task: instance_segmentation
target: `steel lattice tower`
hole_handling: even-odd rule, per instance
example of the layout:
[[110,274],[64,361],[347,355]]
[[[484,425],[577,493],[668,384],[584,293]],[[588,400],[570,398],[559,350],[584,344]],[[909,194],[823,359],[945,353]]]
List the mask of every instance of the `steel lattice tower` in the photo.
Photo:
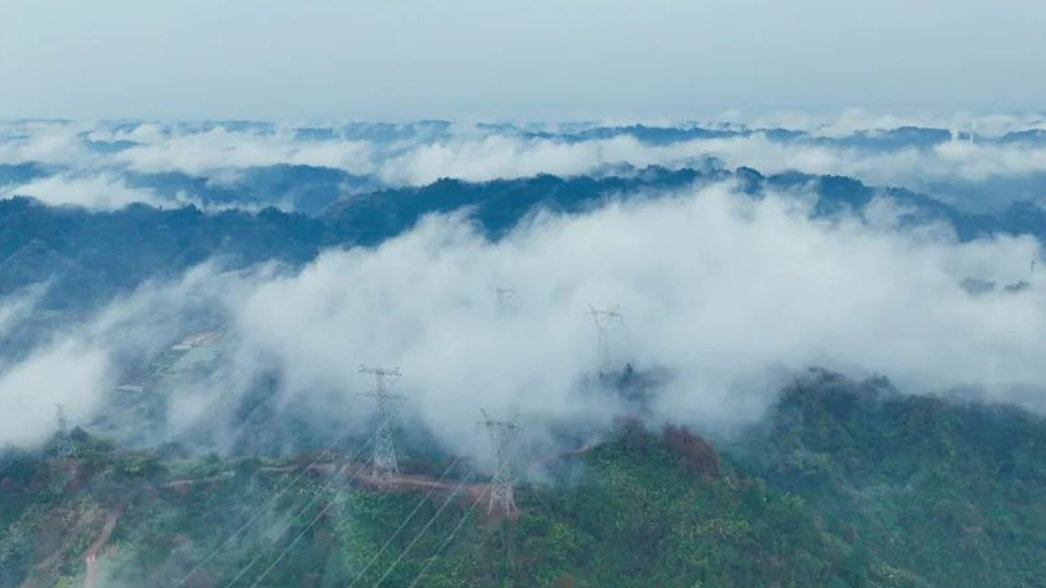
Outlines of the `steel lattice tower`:
[[60,404],[55,404],[56,411],[55,418],[56,432],[54,453],[56,459],[63,460],[68,460],[76,458],[76,449],[73,443],[70,433],[64,405]]
[[500,313],[504,315],[510,314],[516,311],[517,307],[514,300],[516,297],[517,293],[515,289],[507,287],[498,287],[494,289],[497,299],[497,306]]
[[394,385],[401,375],[398,368],[387,369],[383,368],[367,368],[361,365],[360,372],[375,375],[376,385],[374,391],[361,394],[375,398],[377,403],[376,414],[378,420],[377,429],[374,440],[374,450],[372,464],[374,476],[383,481],[388,481],[394,475],[399,473],[393,434],[393,423],[394,413],[391,406],[390,400],[403,397],[388,392],[388,386]]
[[485,411],[481,410],[484,418],[479,424],[486,427],[495,450],[497,462],[490,486],[488,514],[497,506],[507,518],[513,516],[516,511],[509,446],[520,427],[515,422],[515,418],[511,421],[496,421],[491,419]]
[[611,360],[609,336],[608,328],[612,320],[622,320],[622,314],[615,309],[609,310],[603,310],[597,309],[590,304],[588,314],[592,317],[597,330],[598,345],[601,363],[603,367],[609,367]]

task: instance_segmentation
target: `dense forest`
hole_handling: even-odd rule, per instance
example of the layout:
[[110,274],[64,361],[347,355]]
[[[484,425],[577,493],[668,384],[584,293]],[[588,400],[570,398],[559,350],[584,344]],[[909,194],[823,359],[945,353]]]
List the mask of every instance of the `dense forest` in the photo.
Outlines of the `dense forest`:
[[[620,171],[603,176],[562,178],[550,175],[476,183],[447,179],[425,186],[366,192],[333,201],[324,195],[315,213],[287,212],[271,207],[255,212],[240,209],[205,211],[193,206],[163,210],[136,203],[116,211],[92,211],[85,208],[48,206],[29,198],[0,199],[0,297],[30,285],[51,281],[42,307],[57,311],[81,312],[137,287],[149,279],[172,278],[205,261],[215,261],[231,269],[249,267],[265,261],[277,261],[296,267],[314,259],[322,250],[333,247],[374,246],[413,227],[425,214],[464,212],[489,239],[501,238],[537,210],[566,214],[582,213],[615,201],[666,196],[691,187],[729,181],[755,199],[774,191],[814,194],[817,199],[811,213],[820,218],[862,213],[876,197],[885,197],[899,205],[901,226],[913,227],[936,221],[950,227],[962,241],[999,234],[1026,234],[1046,238],[1046,211],[1032,203],[1018,202],[996,215],[966,213],[932,198],[903,188],[874,188],[851,178],[790,173],[766,176],[746,167],[729,172],[710,162],[704,167],[673,170],[659,167]],[[284,184],[301,175],[324,178],[337,172],[320,168],[291,167],[280,171],[258,170],[252,173],[264,179],[276,174]]]
[[363,437],[346,440],[328,453],[305,453],[293,459],[186,457],[171,449],[128,452],[77,429],[70,433],[74,457],[55,455],[55,441],[44,454],[10,455],[0,476],[0,581],[5,586],[71,586],[98,581],[97,586],[389,586],[720,587],[1036,587],[1046,572],[1046,420],[1011,407],[905,395],[881,378],[858,382],[815,369],[783,391],[777,404],[755,427],[713,443],[681,426],[654,427],[624,416],[602,440],[551,456],[521,456],[516,463],[518,511],[508,516],[488,508],[485,479],[467,460],[430,452],[406,461],[402,481],[391,488],[375,485],[360,462]]

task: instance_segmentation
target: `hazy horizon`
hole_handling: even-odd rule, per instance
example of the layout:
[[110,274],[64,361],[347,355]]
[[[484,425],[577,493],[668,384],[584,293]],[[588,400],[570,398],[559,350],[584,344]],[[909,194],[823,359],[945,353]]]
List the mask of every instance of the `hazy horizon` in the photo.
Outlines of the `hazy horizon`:
[[991,2],[937,0],[825,3],[803,0],[785,6],[754,0],[681,4],[667,0],[648,2],[539,1],[512,5],[456,0],[436,4],[407,0],[376,4],[321,2],[307,4],[212,2],[138,3],[119,0],[92,2],[3,0],[0,21],[0,118],[137,119],[336,120],[623,120],[715,118],[727,111],[832,110],[856,105],[878,110],[1027,111],[1046,105],[1045,3],[1026,0]]

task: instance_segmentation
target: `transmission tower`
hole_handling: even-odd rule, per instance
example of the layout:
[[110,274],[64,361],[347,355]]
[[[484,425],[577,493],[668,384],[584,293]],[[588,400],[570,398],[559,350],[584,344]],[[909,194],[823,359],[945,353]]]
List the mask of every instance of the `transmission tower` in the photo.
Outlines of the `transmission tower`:
[[496,507],[500,509],[506,517],[511,517],[516,511],[513,486],[509,447],[513,438],[520,427],[515,423],[515,417],[510,421],[496,421],[491,419],[485,411],[481,409],[484,419],[477,424],[486,427],[495,450],[497,462],[490,486],[489,497],[488,514]]
[[403,396],[388,393],[388,387],[394,384],[402,376],[398,368],[369,368],[361,366],[359,372],[376,376],[376,385],[373,391],[360,394],[375,398],[377,403],[376,411],[378,422],[375,436],[372,466],[374,476],[382,481],[387,481],[399,472],[393,436],[393,412],[390,401]]
[[77,458],[77,452],[69,431],[69,427],[64,405],[60,404],[55,404],[56,411],[55,420],[56,429],[54,455],[56,459],[65,461]]
[[497,304],[499,312],[503,314],[508,314],[515,311],[517,307],[514,301],[516,297],[517,293],[515,289],[506,287],[498,287],[494,289],[497,299]]
[[594,308],[590,303],[588,313],[592,317],[597,330],[598,345],[601,362],[603,366],[609,366],[610,358],[609,326],[612,321],[621,321],[623,317],[616,307],[610,310],[602,310]]

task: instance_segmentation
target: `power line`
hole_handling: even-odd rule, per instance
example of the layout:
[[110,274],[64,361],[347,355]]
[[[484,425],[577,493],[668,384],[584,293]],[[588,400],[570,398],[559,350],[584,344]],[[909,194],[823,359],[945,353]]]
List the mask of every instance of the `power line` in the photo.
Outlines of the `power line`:
[[[171,588],[181,588],[192,576],[196,572],[209,562],[241,533],[250,527],[273,506],[278,502],[280,498],[308,474],[311,468],[328,452],[348,435],[352,429],[351,425],[346,428],[329,444],[286,485],[278,493],[273,496],[245,523],[230,535],[214,550],[206,557],[197,564],[175,584]],[[358,456],[369,440],[368,438],[353,457]]]
[[[327,491],[334,483],[337,478],[344,470],[344,465],[310,500],[310,501],[293,516],[290,524],[277,535],[278,538],[289,529],[294,520],[314,504],[321,494]],[[231,581],[224,585],[228,588],[236,583],[256,563],[261,559],[263,552],[259,552],[248,564],[241,569]],[[373,434],[369,439],[359,446],[358,450],[349,458],[348,464],[356,460],[370,442],[375,438]],[[362,468],[357,468],[355,472],[345,483],[346,486],[351,483],[357,477]]]
[[[278,493],[273,496],[250,518],[230,535],[215,549],[196,565],[175,584],[170,588],[180,588],[191,578],[193,574],[209,562],[241,533],[252,525],[288,491],[298,483],[320,459],[329,454],[330,450],[346,438],[352,429],[351,425],[341,431],[324,449],[317,453],[315,458],[310,462],[285,486]],[[252,416],[279,396],[275,391],[253,407],[234,429],[232,435],[240,435]],[[217,506],[208,511],[207,516],[219,510],[224,507]]]
[[[270,564],[255,581],[251,584],[249,588],[256,588],[260,583],[289,553],[297,544],[315,525],[335,503],[332,499],[323,508],[280,554],[275,561]],[[361,469],[357,469],[353,475],[342,485],[342,488],[348,487],[351,483],[360,473]],[[303,511],[307,509],[313,503],[311,502]],[[249,566],[253,565],[253,560]],[[232,584],[230,583],[226,588]]]
[[406,555],[414,546],[421,537],[435,521],[462,489],[467,480],[471,478],[476,470],[471,470],[455,489],[441,505],[430,519],[415,536],[413,539],[386,571],[371,588],[378,588],[395,569]]
[[413,588],[419,583],[441,552],[449,546],[468,518],[480,503],[480,500],[476,500],[466,511],[451,532],[437,549],[428,559],[417,576],[407,588]]
[[271,403],[280,395],[278,390],[274,390],[271,394],[253,406],[240,420],[231,433],[230,440],[225,445],[224,451],[231,451],[235,446],[238,440],[243,438],[244,431],[256,413]]
[[404,528],[425,503],[429,500],[434,493],[436,489],[459,460],[459,456],[455,456],[451,462],[433,485],[407,516],[379,550],[359,573],[349,586],[351,588],[357,583],[385,551]]

